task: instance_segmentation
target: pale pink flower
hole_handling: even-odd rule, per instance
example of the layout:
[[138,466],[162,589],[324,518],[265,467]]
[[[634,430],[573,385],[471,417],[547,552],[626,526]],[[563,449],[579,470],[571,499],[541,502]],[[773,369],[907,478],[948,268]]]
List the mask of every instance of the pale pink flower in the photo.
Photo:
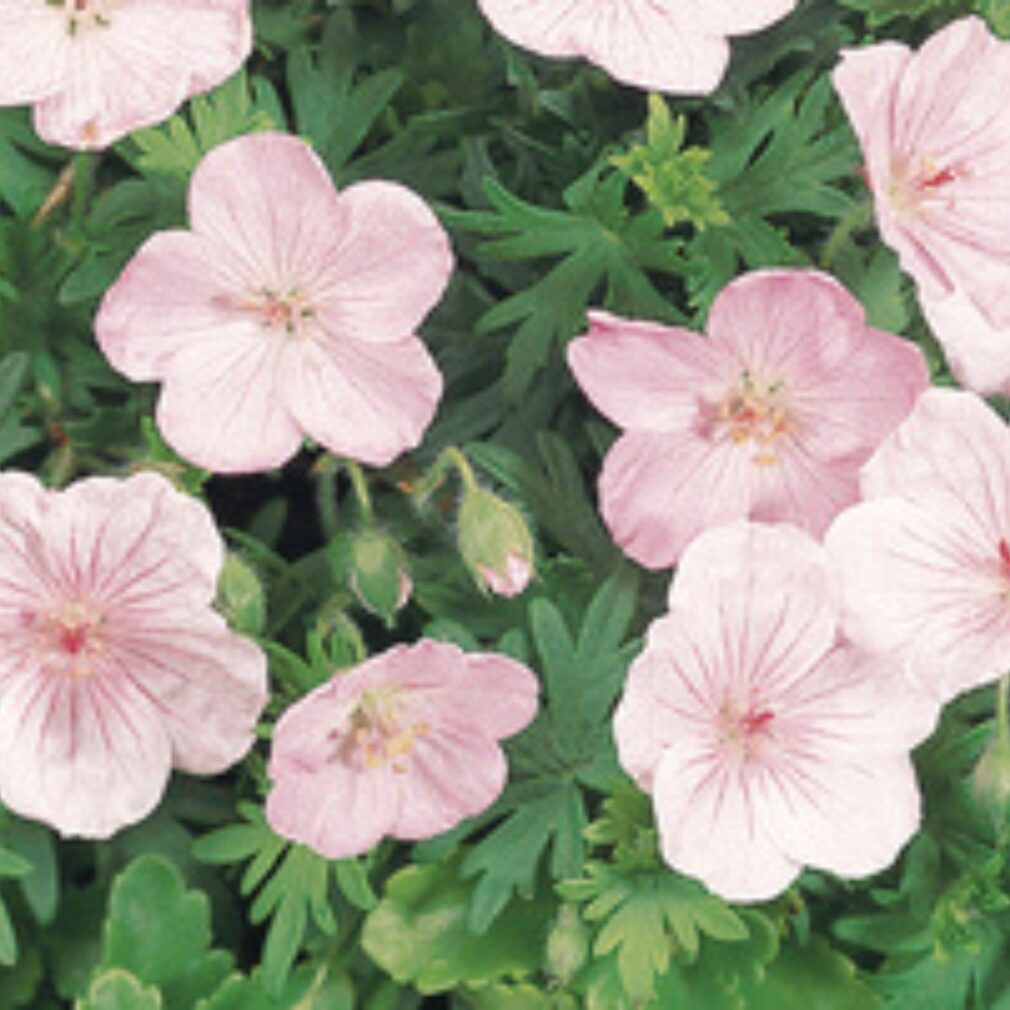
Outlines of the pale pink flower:
[[197,501],[177,491],[162,477],[149,471],[127,479],[87,478],[60,492],[44,490],[30,475],[0,474],[0,632],[4,645],[0,658],[0,800],[17,813],[49,824],[62,834],[104,838],[150,813],[162,795],[172,766],[194,774],[217,774],[239,760],[254,742],[253,729],[267,696],[265,656],[254,643],[232,632],[211,606],[223,560],[223,544],[208,510]]
[[296,453],[306,433],[335,454],[382,466],[419,442],[441,396],[442,378],[414,329],[441,296],[453,264],[448,239],[427,205],[408,189],[390,182],[362,181],[338,194],[322,162],[304,141],[289,135],[261,133],[241,137],[216,147],[195,169],[188,196],[192,231],[161,231],[146,241],[105,296],[95,322],[99,344],[113,366],[135,381],[163,381],[156,417],[164,437],[178,453],[199,465],[219,472],[245,472],[278,467]]
[[590,333],[571,342],[567,357],[578,383],[597,409],[626,430],[605,458],[599,488],[603,517],[614,539],[631,558],[652,569],[673,565],[691,539],[701,531],[737,518],[794,522],[819,537],[840,510],[858,500],[858,470],[879,443],[910,410],[917,393],[929,384],[925,362],[917,346],[867,325],[861,305],[829,276],[815,271],[769,270],[752,272],[731,282],[715,299],[708,318],[707,338],[683,329],[621,319],[603,312],[590,312]]
[[849,637],[871,649],[895,653],[919,686],[943,701],[967,689],[995,679],[1010,669],[1010,430],[974,393],[934,388],[922,395],[910,417],[885,441],[863,470],[862,489],[866,501],[838,517],[824,540],[844,586],[844,626]]
[[786,16],[797,6],[794,0],[579,0],[477,0],[480,7],[495,29],[514,43],[542,55],[557,57],[581,56],[598,65],[619,81],[641,88],[685,94],[706,94],[714,90],[722,79],[730,55],[727,37],[755,32]]
[[1010,378],[1010,350],[1002,353],[997,377],[984,374],[990,351],[979,345],[959,303],[981,315],[1003,342],[1010,343],[1010,181],[1006,169],[1010,156],[1010,44],[995,38],[980,18],[969,17],[953,22],[929,38],[916,53],[894,41],[846,52],[832,79],[864,150],[866,179],[873,194],[878,226],[883,240],[897,252],[904,268],[916,281],[924,310],[959,375],[981,390],[996,388]]
[[339,674],[288,708],[275,727],[267,772],[274,785],[267,799],[266,814],[273,829],[282,836],[307,845],[328,858],[343,858],[367,851],[384,835],[411,840],[437,835],[489,806],[504,787],[508,767],[497,740],[517,733],[533,719],[537,705],[538,683],[531,671],[515,660],[496,654],[466,654],[453,644],[424,640],[414,645],[395,647]]
[[163,121],[193,94],[211,89],[238,70],[251,51],[252,31],[248,0],[5,0],[0,7],[0,105],[33,104],[35,128],[45,141],[79,149],[104,148],[132,130]]
[[905,685],[886,660],[858,650],[838,638],[839,598],[825,550],[798,528],[738,522],[703,534],[685,552],[670,592],[670,611],[650,626],[645,649],[632,664],[613,726],[621,764],[652,797],[664,859],[674,868],[699,878],[709,889],[732,901],[765,900],[785,889],[806,864],[846,876],[863,876],[887,867],[916,830],[921,806],[908,750],[929,733],[939,707]]

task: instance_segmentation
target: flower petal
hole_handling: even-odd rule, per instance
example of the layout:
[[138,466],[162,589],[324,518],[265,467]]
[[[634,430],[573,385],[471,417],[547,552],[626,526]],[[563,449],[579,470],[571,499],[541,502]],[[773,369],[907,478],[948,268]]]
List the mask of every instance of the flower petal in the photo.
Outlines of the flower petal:
[[289,410],[306,432],[332,452],[375,466],[385,466],[405,451],[418,446],[434,413],[442,390],[442,377],[420,339],[411,337],[394,344],[377,344],[348,340],[308,341],[285,359],[282,379],[284,395]]
[[45,822],[65,836],[104,838],[147,815],[158,804],[170,771],[170,745],[154,706],[129,681],[103,676],[44,676],[27,666],[17,676],[6,675],[0,695],[0,800],[20,815]]
[[711,891],[734,903],[768,900],[781,892],[798,876],[802,865],[783,854],[767,831],[763,814],[757,807],[758,796],[745,769],[736,768],[693,746],[667,746],[654,777],[654,804],[663,857],[673,868],[700,879]]
[[215,331],[214,335],[178,349],[167,365],[163,388],[156,409],[157,424],[165,438],[178,453],[199,466],[222,473],[241,473],[270,469],[282,465],[299,450],[303,433],[287,409],[287,391],[282,384],[284,361],[298,352],[282,338],[259,327],[255,322],[235,321]]
[[313,290],[321,324],[332,336],[370,342],[395,342],[411,336],[418,325],[441,298],[454,264],[448,237],[425,202],[403,186],[378,180],[354,184],[339,194],[339,240],[330,253],[322,275]]
[[600,507],[611,535],[624,552],[646,568],[659,569],[674,565],[689,542],[703,530],[745,516],[750,508],[753,465],[748,455],[729,445],[715,446],[692,431],[661,434],[631,432],[621,437],[606,456],[599,481]]
[[236,763],[254,744],[254,726],[268,698],[265,654],[250,641],[230,631],[218,615],[208,611],[177,611],[162,613],[139,624],[135,613],[117,615],[108,625],[109,661],[157,706],[173,747],[173,765],[193,774],[217,774]]
[[637,430],[661,432],[692,425],[697,414],[699,400],[707,393],[707,399],[719,400],[732,376],[704,337],[687,330],[621,318],[601,311],[590,311],[588,333],[571,341],[567,351],[569,365],[580,387],[596,408],[616,424]]
[[243,276],[243,263],[229,260],[228,251],[189,231],[156,232],[141,247],[104,296],[95,320],[95,331],[99,346],[114,368],[136,382],[162,379],[174,354],[195,343],[213,341],[218,331],[240,325],[239,293],[253,283],[253,278]]
[[304,141],[292,135],[264,132],[242,136],[219,145],[203,158],[193,173],[189,193],[189,213],[193,232],[230,252],[249,275],[280,286],[296,281],[311,289],[317,279],[327,280],[328,265],[343,240],[343,216],[331,178],[321,160]]

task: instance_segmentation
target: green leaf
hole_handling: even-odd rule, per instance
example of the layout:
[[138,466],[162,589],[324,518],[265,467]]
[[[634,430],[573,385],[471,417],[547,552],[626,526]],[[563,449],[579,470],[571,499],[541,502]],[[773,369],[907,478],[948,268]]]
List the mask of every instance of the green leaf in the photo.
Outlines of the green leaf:
[[19,876],[19,886],[30,910],[38,923],[44,925],[50,923],[56,915],[59,896],[58,868],[52,831],[39,823],[13,818],[0,832],[0,842],[9,850],[19,855],[29,865],[29,871]]
[[541,900],[515,900],[486,933],[478,937],[467,929],[468,909],[474,885],[459,878],[459,857],[441,864],[404,867],[387,880],[385,892],[376,909],[368,915],[362,933],[362,947],[374,962],[401,984],[412,984],[422,993],[446,992],[462,984],[477,985],[532,973],[540,967],[549,913]]
[[101,974],[92,982],[84,999],[75,1004],[76,1010],[162,1010],[163,1002],[160,994],[155,987],[144,986],[135,976],[121,969],[114,969]]
[[211,92],[194,97],[189,106],[189,119],[182,113],[175,115],[164,125],[135,131],[117,148],[145,174],[168,176],[186,180],[203,156],[222,142],[247,133],[277,129],[282,125],[274,121],[268,111],[255,105],[250,95],[247,77],[243,69]]
[[698,959],[701,933],[722,941],[743,941],[750,935],[742,919],[720,899],[706,892],[699,883],[669,871],[626,875],[604,863],[592,862],[587,865],[587,878],[559,886],[559,893],[570,899],[589,899],[583,914],[588,921],[601,923],[592,949],[598,958],[616,950],[618,971],[624,991],[632,1001],[653,999],[656,977],[668,972],[675,951],[685,963],[691,963]]
[[583,855],[582,830],[587,824],[582,793],[573,782],[560,780],[547,795],[522,803],[499,825],[472,848],[463,861],[461,874],[466,877],[480,876],[472,897],[468,918],[468,928],[476,934],[483,934],[516,893],[526,898],[532,897],[542,854],[551,850],[550,868],[552,876],[560,878],[578,871]]
[[211,938],[209,902],[203,892],[187,891],[182,876],[172,863],[159,856],[144,855],[131,862],[112,884],[103,936],[103,951],[99,969],[121,968],[130,972],[143,982],[158,986],[163,992],[166,1010],[189,1010],[196,998],[213,989],[231,968],[231,957],[222,951],[209,951]]
[[310,140],[331,171],[335,172],[345,164],[364,139],[403,83],[403,75],[398,69],[387,68],[364,76],[360,83],[354,84],[356,66],[353,51],[349,51],[340,36],[340,26],[336,19],[331,19],[324,30],[321,48],[314,59],[306,47],[293,50],[287,62],[288,83],[298,132]]
[[494,236],[477,248],[478,255],[493,260],[517,260],[562,257],[548,272],[537,271],[538,280],[494,305],[477,323],[478,333],[489,333],[518,324],[507,350],[503,389],[507,400],[516,405],[528,392],[536,374],[547,364],[553,351],[582,328],[585,311],[599,289],[604,290],[603,304],[619,310],[630,299],[639,312],[649,312],[662,319],[677,318],[677,313],[656,290],[646,271],[672,273],[681,271],[680,240],[664,237],[662,219],[657,211],[631,218],[622,204],[627,181],[601,161],[565,191],[566,210],[542,208],[519,199],[493,178],[484,178],[483,189],[492,211],[443,211],[450,226]]

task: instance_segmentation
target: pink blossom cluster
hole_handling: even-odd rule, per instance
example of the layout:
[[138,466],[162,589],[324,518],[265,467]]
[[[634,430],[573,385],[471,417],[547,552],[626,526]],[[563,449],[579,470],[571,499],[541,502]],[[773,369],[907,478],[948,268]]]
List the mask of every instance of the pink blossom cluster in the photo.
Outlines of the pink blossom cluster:
[[[816,270],[758,270],[733,280],[712,303],[705,334],[596,312],[567,352],[573,375],[594,406],[624,430],[604,461],[598,489],[603,518],[619,547],[648,569],[677,567],[665,614],[652,624],[614,717],[621,763],[653,798],[665,860],[732,900],[764,900],[788,885],[806,864],[857,877],[886,867],[919,826],[920,800],[908,752],[930,732],[942,703],[996,677],[1010,666],[1010,431],[973,392],[931,389],[924,357],[912,343],[868,325],[863,308],[835,279]],[[189,228],[157,233],[145,242],[104,297],[94,325],[99,345],[113,366],[135,382],[160,381],[157,422],[170,446],[200,466],[226,474],[272,469],[292,458],[307,437],[348,459],[384,466],[420,442],[440,399],[443,380],[416,329],[442,296],[454,263],[448,238],[423,200],[397,184],[366,180],[338,193],[320,159],[299,138],[270,132],[221,143],[195,169],[189,191]],[[209,511],[156,474],[85,479],[58,493],[14,473],[0,474],[0,616],[6,647],[0,662],[0,801],[69,835],[104,837],[153,810],[172,768],[214,775],[244,757],[267,699],[266,656],[211,609],[224,550]],[[1002,96],[1010,77],[1010,48],[969,17],[937,33],[916,53],[892,43],[846,52],[834,82],[863,145],[882,237],[897,250],[958,377],[975,391],[1010,390],[1010,116]],[[425,640],[393,648],[335,676],[288,708],[274,727],[267,815],[276,832],[336,859],[366,851],[384,836],[415,840],[438,833],[485,809],[501,791],[508,771],[500,743],[534,718],[539,684],[531,670],[509,658]],[[248,1],[9,0],[0,22],[0,101],[34,104],[39,134],[66,146],[98,147],[161,117],[240,66],[250,47]],[[796,0],[561,0],[478,0],[489,20],[510,39],[548,55],[588,57],[628,83],[696,94],[716,88],[728,58],[727,36],[758,30],[790,12]],[[527,584],[533,545],[479,574],[494,591],[511,596]],[[124,66],[136,75],[132,88],[109,88]]]
[[568,359],[577,381],[597,408],[625,429],[606,457],[599,485],[602,515],[617,543],[637,562],[656,570],[677,564],[665,615],[651,625],[644,650],[630,670],[614,725],[622,765],[653,798],[664,858],[730,900],[768,899],[789,884],[806,864],[857,877],[886,867],[919,826],[919,796],[908,754],[931,730],[941,706],[958,693],[997,678],[1010,664],[1010,431],[974,393],[930,388],[923,355],[913,344],[867,326],[861,307],[835,280],[814,270],[764,270],[741,276],[716,296],[705,334],[591,312],[589,332],[571,342]]

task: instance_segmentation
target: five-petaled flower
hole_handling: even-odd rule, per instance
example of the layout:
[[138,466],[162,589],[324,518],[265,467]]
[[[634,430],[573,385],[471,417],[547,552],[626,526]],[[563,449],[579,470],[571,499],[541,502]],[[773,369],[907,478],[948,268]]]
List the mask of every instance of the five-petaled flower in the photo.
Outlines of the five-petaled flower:
[[239,69],[251,51],[252,35],[249,0],[5,0],[0,7],[0,105],[34,104],[34,124],[40,136],[49,142],[79,149],[104,148],[130,131],[163,121],[192,94],[209,90]]
[[295,454],[306,433],[336,454],[382,466],[419,442],[441,396],[441,376],[414,329],[441,296],[453,265],[448,239],[425,202],[401,185],[379,181],[359,182],[338,194],[323,164],[306,143],[292,136],[262,133],[244,136],[216,147],[195,169],[188,196],[192,231],[158,232],[144,244],[103,299],[95,323],[99,344],[113,366],[135,381],[163,381],[155,418],[168,443],[187,459],[216,472],[247,472],[278,467]]
[[46,822],[63,834],[103,838],[149,814],[162,795],[172,766],[196,774],[217,774],[239,760],[254,743],[253,729],[267,696],[265,656],[254,643],[232,632],[211,606],[223,560],[223,544],[208,510],[152,472],[125,479],[85,478],[63,492],[46,491],[28,474],[0,474],[0,625],[4,646],[0,659],[0,800],[17,813]]
[[651,626],[644,651],[632,665],[613,724],[621,763],[653,799],[663,856],[672,867],[692,875],[729,901],[767,900],[788,886],[806,864],[849,876],[863,876],[887,867],[918,827],[920,802],[908,750],[929,733],[939,708],[921,692],[910,690],[888,659],[866,653],[839,640],[839,597],[825,550],[797,527],[737,522],[699,536],[685,552],[670,592],[670,611]]
[[920,689],[942,701],[996,678],[1010,669],[1010,430],[974,393],[936,388],[923,394],[909,417],[882,445],[863,470],[862,491],[865,501],[839,516],[824,539],[844,588],[846,634],[864,647],[894,654]]
[[902,266],[915,279],[922,307],[960,381],[983,393],[1010,387],[1010,180],[1006,168],[1010,155],[1010,106],[1005,99],[1010,85],[1010,44],[993,36],[980,18],[970,17],[957,20],[931,36],[916,53],[894,41],[844,52],[832,78],[864,151],[866,178],[874,197],[877,223],[883,240],[899,253]]
[[723,76],[730,55],[727,37],[755,32],[786,16],[795,8],[797,0],[671,0],[477,0],[484,14],[496,29],[513,43],[548,57],[583,57],[599,65],[619,81],[641,88],[685,94],[706,94],[716,89]]
[[397,646],[335,677],[287,709],[275,727],[268,770],[273,786],[266,803],[267,819],[280,835],[308,845],[328,858],[341,858],[368,851],[384,834],[408,840],[433,836],[490,806],[506,783],[506,761],[497,740],[518,733],[533,717],[537,708],[538,681],[521,663],[497,654],[467,654],[452,644],[424,640],[412,646]]
[[752,272],[733,281],[716,297],[709,314],[707,339],[690,331],[590,312],[590,332],[569,344],[569,362],[579,384],[596,407],[627,430],[606,457],[599,484],[602,514],[615,540],[629,556],[648,568],[673,565],[691,539],[703,530],[737,518],[795,522],[818,537],[840,510],[858,500],[858,468],[911,408],[917,393],[928,385],[927,367],[919,349],[907,341],[867,326],[861,306],[830,276],[813,271],[770,270]]

